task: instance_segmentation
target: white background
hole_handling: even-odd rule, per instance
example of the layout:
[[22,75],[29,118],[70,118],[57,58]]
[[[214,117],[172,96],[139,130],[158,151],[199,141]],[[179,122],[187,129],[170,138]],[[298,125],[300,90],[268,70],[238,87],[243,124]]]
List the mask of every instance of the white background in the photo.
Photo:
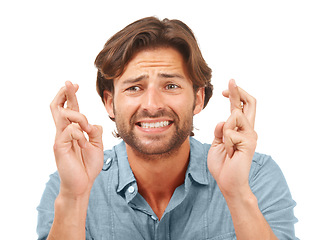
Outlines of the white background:
[[297,205],[295,213],[300,222],[296,224],[296,235],[301,239],[324,239],[327,227],[327,159],[327,98],[328,62],[328,8],[324,0],[290,1],[286,0],[266,1],[168,1],[22,1],[3,1],[0,6],[1,41],[0,48],[1,151],[0,182],[1,186],[0,211],[2,239],[36,239],[37,206],[49,175],[56,170],[52,149],[55,130],[50,112],[49,105],[56,93],[67,79],[80,85],[78,96],[81,110],[93,124],[101,124],[104,128],[104,148],[109,148],[118,142],[110,134],[114,128],[95,90],[96,72],[93,61],[108,38],[131,22],[146,16],[154,16],[180,19],[193,29],[205,58],[213,72],[214,95],[206,109],[195,118],[196,137],[203,142],[211,143],[215,124],[229,117],[229,103],[220,93],[226,88],[229,79],[234,78],[239,85],[258,99],[256,127],[259,137],[257,151],[272,155],[283,171]]

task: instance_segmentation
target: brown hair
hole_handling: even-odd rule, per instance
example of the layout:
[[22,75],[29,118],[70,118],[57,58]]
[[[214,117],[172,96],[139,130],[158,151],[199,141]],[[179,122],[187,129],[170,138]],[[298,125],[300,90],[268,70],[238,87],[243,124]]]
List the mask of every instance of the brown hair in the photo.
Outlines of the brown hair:
[[113,80],[121,76],[132,57],[139,51],[146,48],[167,47],[172,47],[179,51],[184,58],[187,68],[189,76],[192,81],[195,92],[201,87],[205,87],[204,109],[212,95],[213,89],[211,82],[211,70],[203,58],[195,37],[193,33],[189,27],[181,21],[164,19],[162,21],[154,17],[148,17],[136,21],[130,24],[110,38],[106,43],[103,49],[96,58],[95,65],[98,69],[97,76],[97,91],[104,102],[104,89],[114,93]]

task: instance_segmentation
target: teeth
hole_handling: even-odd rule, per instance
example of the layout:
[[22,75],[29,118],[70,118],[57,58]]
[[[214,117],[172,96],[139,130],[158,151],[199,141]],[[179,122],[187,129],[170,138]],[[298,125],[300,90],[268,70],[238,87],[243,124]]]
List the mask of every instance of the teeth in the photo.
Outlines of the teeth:
[[141,122],[140,124],[142,128],[157,128],[164,127],[169,125],[169,121],[162,121],[162,122],[146,123]]

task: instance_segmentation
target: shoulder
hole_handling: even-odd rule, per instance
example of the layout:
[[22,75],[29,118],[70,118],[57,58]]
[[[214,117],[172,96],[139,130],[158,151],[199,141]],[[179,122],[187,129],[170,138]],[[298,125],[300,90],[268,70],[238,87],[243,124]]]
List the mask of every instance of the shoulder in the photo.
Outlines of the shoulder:
[[[283,175],[279,167],[275,161],[273,160],[271,156],[266,154],[255,152],[253,156],[251,168],[250,173],[250,180],[264,175],[270,176],[277,175]],[[190,137],[190,146],[191,152],[196,152],[203,155],[206,161],[207,157],[211,145],[207,143],[202,143],[194,138]]]
[[249,183],[252,191],[257,198],[259,207],[272,229],[279,239],[288,236],[288,239],[295,239],[294,224],[298,221],[294,214],[293,210],[296,205],[296,203],[293,199],[287,183],[282,171],[276,162],[268,155],[257,153],[255,153],[253,159],[249,180]]
[[[253,156],[251,167],[249,175],[249,182],[251,187],[255,187],[259,185],[263,186],[267,183],[266,187],[268,187],[281,184],[287,187],[287,183],[286,182],[283,174],[280,168],[270,155],[265,154],[257,152],[255,152]],[[197,153],[197,155],[202,155],[203,161],[207,162],[207,156],[211,145],[206,143],[202,143],[194,138],[190,138],[190,146],[191,152]]]
[[253,193],[255,194],[258,200],[259,206],[263,213],[271,212],[275,209],[292,209],[296,204],[292,197],[287,183],[282,171],[276,162],[272,158],[271,156],[259,153],[255,153],[254,156],[250,173],[249,179],[249,183]]
[[270,155],[263,154],[261,153],[255,152],[253,158],[249,177],[250,181],[250,183],[256,183],[257,180],[265,178],[266,179],[273,179],[281,181],[285,181],[285,179],[281,170],[277,163],[276,163]]

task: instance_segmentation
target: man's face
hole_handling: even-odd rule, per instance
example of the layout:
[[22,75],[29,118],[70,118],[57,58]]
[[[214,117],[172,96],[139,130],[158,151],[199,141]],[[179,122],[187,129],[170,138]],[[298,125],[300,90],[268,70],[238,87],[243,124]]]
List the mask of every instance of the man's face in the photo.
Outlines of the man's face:
[[115,92],[114,96],[109,92],[105,92],[105,105],[110,117],[115,118],[118,133],[127,144],[135,150],[143,154],[151,155],[164,154],[180,147],[188,138],[192,129],[193,123],[193,115],[199,113],[203,106],[204,92],[202,87],[195,95],[193,85],[188,76],[182,55],[173,48],[156,48],[158,49],[144,50],[136,54],[128,64],[123,74],[120,78],[114,80],[114,86]]

